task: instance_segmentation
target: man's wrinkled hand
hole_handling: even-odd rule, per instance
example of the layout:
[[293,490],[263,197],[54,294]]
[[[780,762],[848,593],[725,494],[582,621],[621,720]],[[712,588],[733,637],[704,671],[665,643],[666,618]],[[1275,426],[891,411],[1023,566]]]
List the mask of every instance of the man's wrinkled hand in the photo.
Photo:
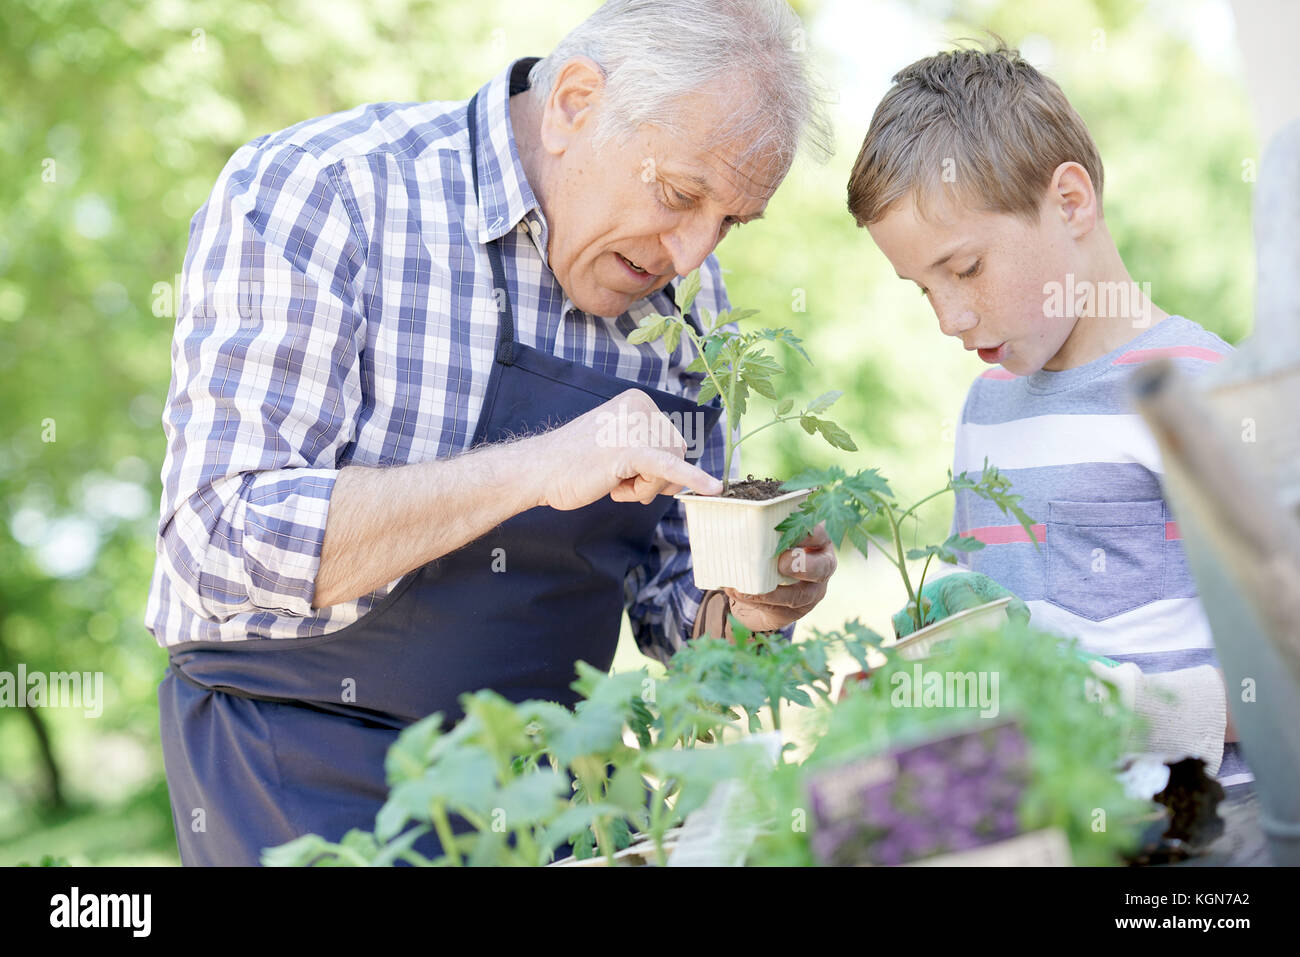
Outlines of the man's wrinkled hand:
[[781,574],[797,580],[794,584],[782,585],[764,595],[747,595],[730,588],[723,589],[730,601],[730,613],[753,632],[777,631],[803,617],[815,607],[826,594],[827,582],[837,567],[836,553],[823,525],[818,525],[811,535],[793,547],[781,553],[778,559],[778,569]]

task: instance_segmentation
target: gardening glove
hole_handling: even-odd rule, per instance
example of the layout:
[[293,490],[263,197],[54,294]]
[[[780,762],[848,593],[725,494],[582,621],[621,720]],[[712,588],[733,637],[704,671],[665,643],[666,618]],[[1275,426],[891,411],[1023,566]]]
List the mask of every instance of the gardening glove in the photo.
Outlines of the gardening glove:
[[1133,663],[1119,663],[1105,657],[1085,655],[1096,681],[1088,687],[1089,697],[1101,703],[1104,713],[1115,713],[1110,701],[1113,695],[1121,705],[1139,716],[1145,724],[1145,728],[1133,728],[1123,748],[1127,752],[1140,751],[1159,754],[1191,755],[1205,760],[1207,774],[1217,774],[1222,758],[1227,718],[1226,698],[1222,679],[1217,669],[1210,665],[1146,675]]
[[728,619],[729,609],[729,600],[727,594],[720,590],[708,590],[704,595],[693,627],[692,640],[707,635],[714,638],[732,638]]
[[[971,572],[956,572],[928,582],[923,588],[920,597],[927,622],[937,622],[951,615],[1010,595],[1014,599],[1007,608],[1008,617],[1023,623],[1028,622],[1030,613],[1025,603],[987,576]],[[915,631],[909,604],[891,617],[897,637],[901,639]]]

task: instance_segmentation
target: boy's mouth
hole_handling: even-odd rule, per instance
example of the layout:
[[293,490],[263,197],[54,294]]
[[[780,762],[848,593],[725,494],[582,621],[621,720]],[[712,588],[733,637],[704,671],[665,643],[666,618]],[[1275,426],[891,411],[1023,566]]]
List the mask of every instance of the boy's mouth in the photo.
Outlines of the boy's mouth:
[[987,363],[993,364],[997,364],[1002,362],[1006,355],[1007,349],[1007,343],[1005,342],[995,347],[989,348],[977,348],[977,352],[980,358]]

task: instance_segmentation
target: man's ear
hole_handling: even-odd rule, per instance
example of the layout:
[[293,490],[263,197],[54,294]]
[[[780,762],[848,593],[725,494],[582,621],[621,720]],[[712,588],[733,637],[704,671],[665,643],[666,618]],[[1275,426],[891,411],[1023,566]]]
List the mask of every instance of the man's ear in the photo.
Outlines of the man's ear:
[[603,96],[605,85],[604,74],[595,62],[585,57],[575,57],[566,61],[561,67],[545,105],[540,126],[540,136],[543,149],[557,155],[562,154],[583,130],[590,129]]
[[1099,203],[1088,172],[1077,162],[1069,161],[1059,165],[1054,172],[1047,196],[1049,207],[1063,222],[1074,239],[1080,239],[1094,229],[1100,216]]

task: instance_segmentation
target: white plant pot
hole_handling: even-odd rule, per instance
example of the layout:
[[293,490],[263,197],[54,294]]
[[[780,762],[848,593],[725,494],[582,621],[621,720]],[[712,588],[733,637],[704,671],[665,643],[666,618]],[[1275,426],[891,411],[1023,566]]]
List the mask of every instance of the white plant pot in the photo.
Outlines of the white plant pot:
[[1012,600],[1011,596],[1005,596],[994,601],[959,612],[919,630],[892,644],[883,647],[897,651],[905,660],[920,660],[932,654],[941,643],[970,634],[981,632],[996,628],[1006,620],[1008,608]]
[[747,594],[766,594],[782,584],[790,584],[797,580],[780,574],[777,565],[776,549],[781,537],[775,527],[796,509],[812,490],[795,491],[762,501],[705,496],[683,491],[675,496],[684,503],[693,561],[695,586],[703,590],[728,587]]

